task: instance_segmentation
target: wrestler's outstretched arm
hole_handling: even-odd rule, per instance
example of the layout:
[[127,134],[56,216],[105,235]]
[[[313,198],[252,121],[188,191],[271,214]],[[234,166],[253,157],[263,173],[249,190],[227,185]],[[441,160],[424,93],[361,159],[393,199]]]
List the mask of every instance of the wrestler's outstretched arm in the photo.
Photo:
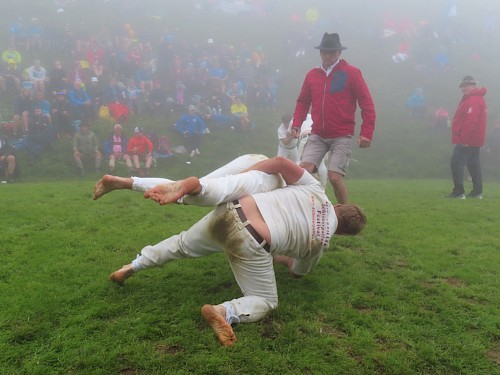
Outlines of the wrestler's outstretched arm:
[[288,185],[297,182],[302,176],[305,170],[296,164],[285,158],[280,157],[277,157],[256,163],[246,172],[234,175],[216,178],[203,178],[199,180],[194,177],[164,185],[160,185],[147,191],[144,196],[153,200],[163,205],[175,202],[182,197],[185,203],[200,206],[214,206],[219,204],[236,200],[248,195],[270,191],[283,187],[283,182],[280,177],[281,175]]

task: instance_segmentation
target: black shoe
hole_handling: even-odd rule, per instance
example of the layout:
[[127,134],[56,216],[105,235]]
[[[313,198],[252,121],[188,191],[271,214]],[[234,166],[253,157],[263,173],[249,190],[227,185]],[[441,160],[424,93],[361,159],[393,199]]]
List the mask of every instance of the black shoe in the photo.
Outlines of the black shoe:
[[483,195],[484,194],[480,193],[477,194],[471,191],[468,195],[467,193],[467,198],[479,199],[483,199]]
[[448,198],[463,199],[467,199],[466,198],[464,194],[457,194],[452,192],[452,193],[449,194],[445,197]]

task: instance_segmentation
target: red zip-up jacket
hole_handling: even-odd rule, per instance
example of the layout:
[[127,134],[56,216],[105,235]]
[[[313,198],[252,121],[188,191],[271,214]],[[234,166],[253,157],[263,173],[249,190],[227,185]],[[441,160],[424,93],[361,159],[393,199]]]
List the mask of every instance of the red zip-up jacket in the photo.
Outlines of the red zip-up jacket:
[[486,88],[476,88],[466,95],[463,96],[458,106],[453,119],[452,126],[452,143],[476,147],[480,147],[484,146],[487,121],[487,107],[485,97],[487,91]]
[[[153,145],[151,141],[145,136],[138,137],[134,135],[129,140],[127,146],[127,152],[131,154],[135,154],[133,153],[140,154],[151,153],[153,150]],[[135,152],[133,151],[135,147],[137,147],[137,151]]]
[[362,122],[360,135],[372,141],[376,117],[374,105],[370,92],[360,70],[343,60],[339,60],[338,64],[334,67],[328,77],[321,67],[311,69],[306,75],[296,104],[292,127],[299,127],[306,118],[310,107],[313,123],[311,132],[325,138],[336,138],[354,134],[355,122],[355,113],[358,104],[361,109]]

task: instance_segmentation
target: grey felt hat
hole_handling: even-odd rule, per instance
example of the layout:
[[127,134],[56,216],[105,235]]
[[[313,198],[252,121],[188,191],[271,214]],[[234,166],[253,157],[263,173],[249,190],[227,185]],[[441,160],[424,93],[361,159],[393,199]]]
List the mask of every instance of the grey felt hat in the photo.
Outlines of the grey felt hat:
[[345,50],[347,47],[341,45],[339,34],[335,33],[330,34],[326,33],[325,33],[322,38],[321,43],[319,46],[314,47],[314,48],[322,50],[330,51]]

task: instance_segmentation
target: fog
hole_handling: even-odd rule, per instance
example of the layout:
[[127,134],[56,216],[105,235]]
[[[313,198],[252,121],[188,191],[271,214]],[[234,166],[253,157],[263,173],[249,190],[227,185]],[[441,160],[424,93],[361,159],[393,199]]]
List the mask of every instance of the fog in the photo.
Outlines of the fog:
[[[346,48],[341,57],[361,69],[375,100],[378,118],[374,144],[385,136],[388,130],[399,128],[407,115],[406,100],[416,89],[421,89],[426,98],[430,116],[438,107],[445,107],[452,114],[460,97],[458,82],[466,75],[471,75],[488,88],[490,119],[499,116],[498,101],[500,82],[497,78],[500,40],[497,22],[500,8],[496,0],[425,0],[421,1],[375,0],[328,0],[320,1],[248,0],[163,1],[157,0],[23,0],[14,3],[3,1],[0,7],[2,30],[0,42],[4,51],[12,41],[12,28],[16,23],[24,27],[40,30],[40,35],[33,40],[30,49],[21,51],[26,58],[22,64],[24,68],[37,58],[49,64],[57,57],[69,61],[79,58],[74,49],[61,47],[65,32],[72,32],[76,41],[96,38],[104,45],[123,35],[152,45],[151,58],[156,60],[163,42],[172,41],[177,51],[187,52],[186,58],[193,59],[216,48],[220,53],[230,55],[230,64],[240,64],[259,50],[268,76],[276,82],[277,89],[275,109],[279,114],[291,112],[306,71],[319,63],[318,45],[324,32],[337,32]],[[383,150],[376,151],[372,154],[383,157]],[[423,126],[429,126],[430,120]]]

